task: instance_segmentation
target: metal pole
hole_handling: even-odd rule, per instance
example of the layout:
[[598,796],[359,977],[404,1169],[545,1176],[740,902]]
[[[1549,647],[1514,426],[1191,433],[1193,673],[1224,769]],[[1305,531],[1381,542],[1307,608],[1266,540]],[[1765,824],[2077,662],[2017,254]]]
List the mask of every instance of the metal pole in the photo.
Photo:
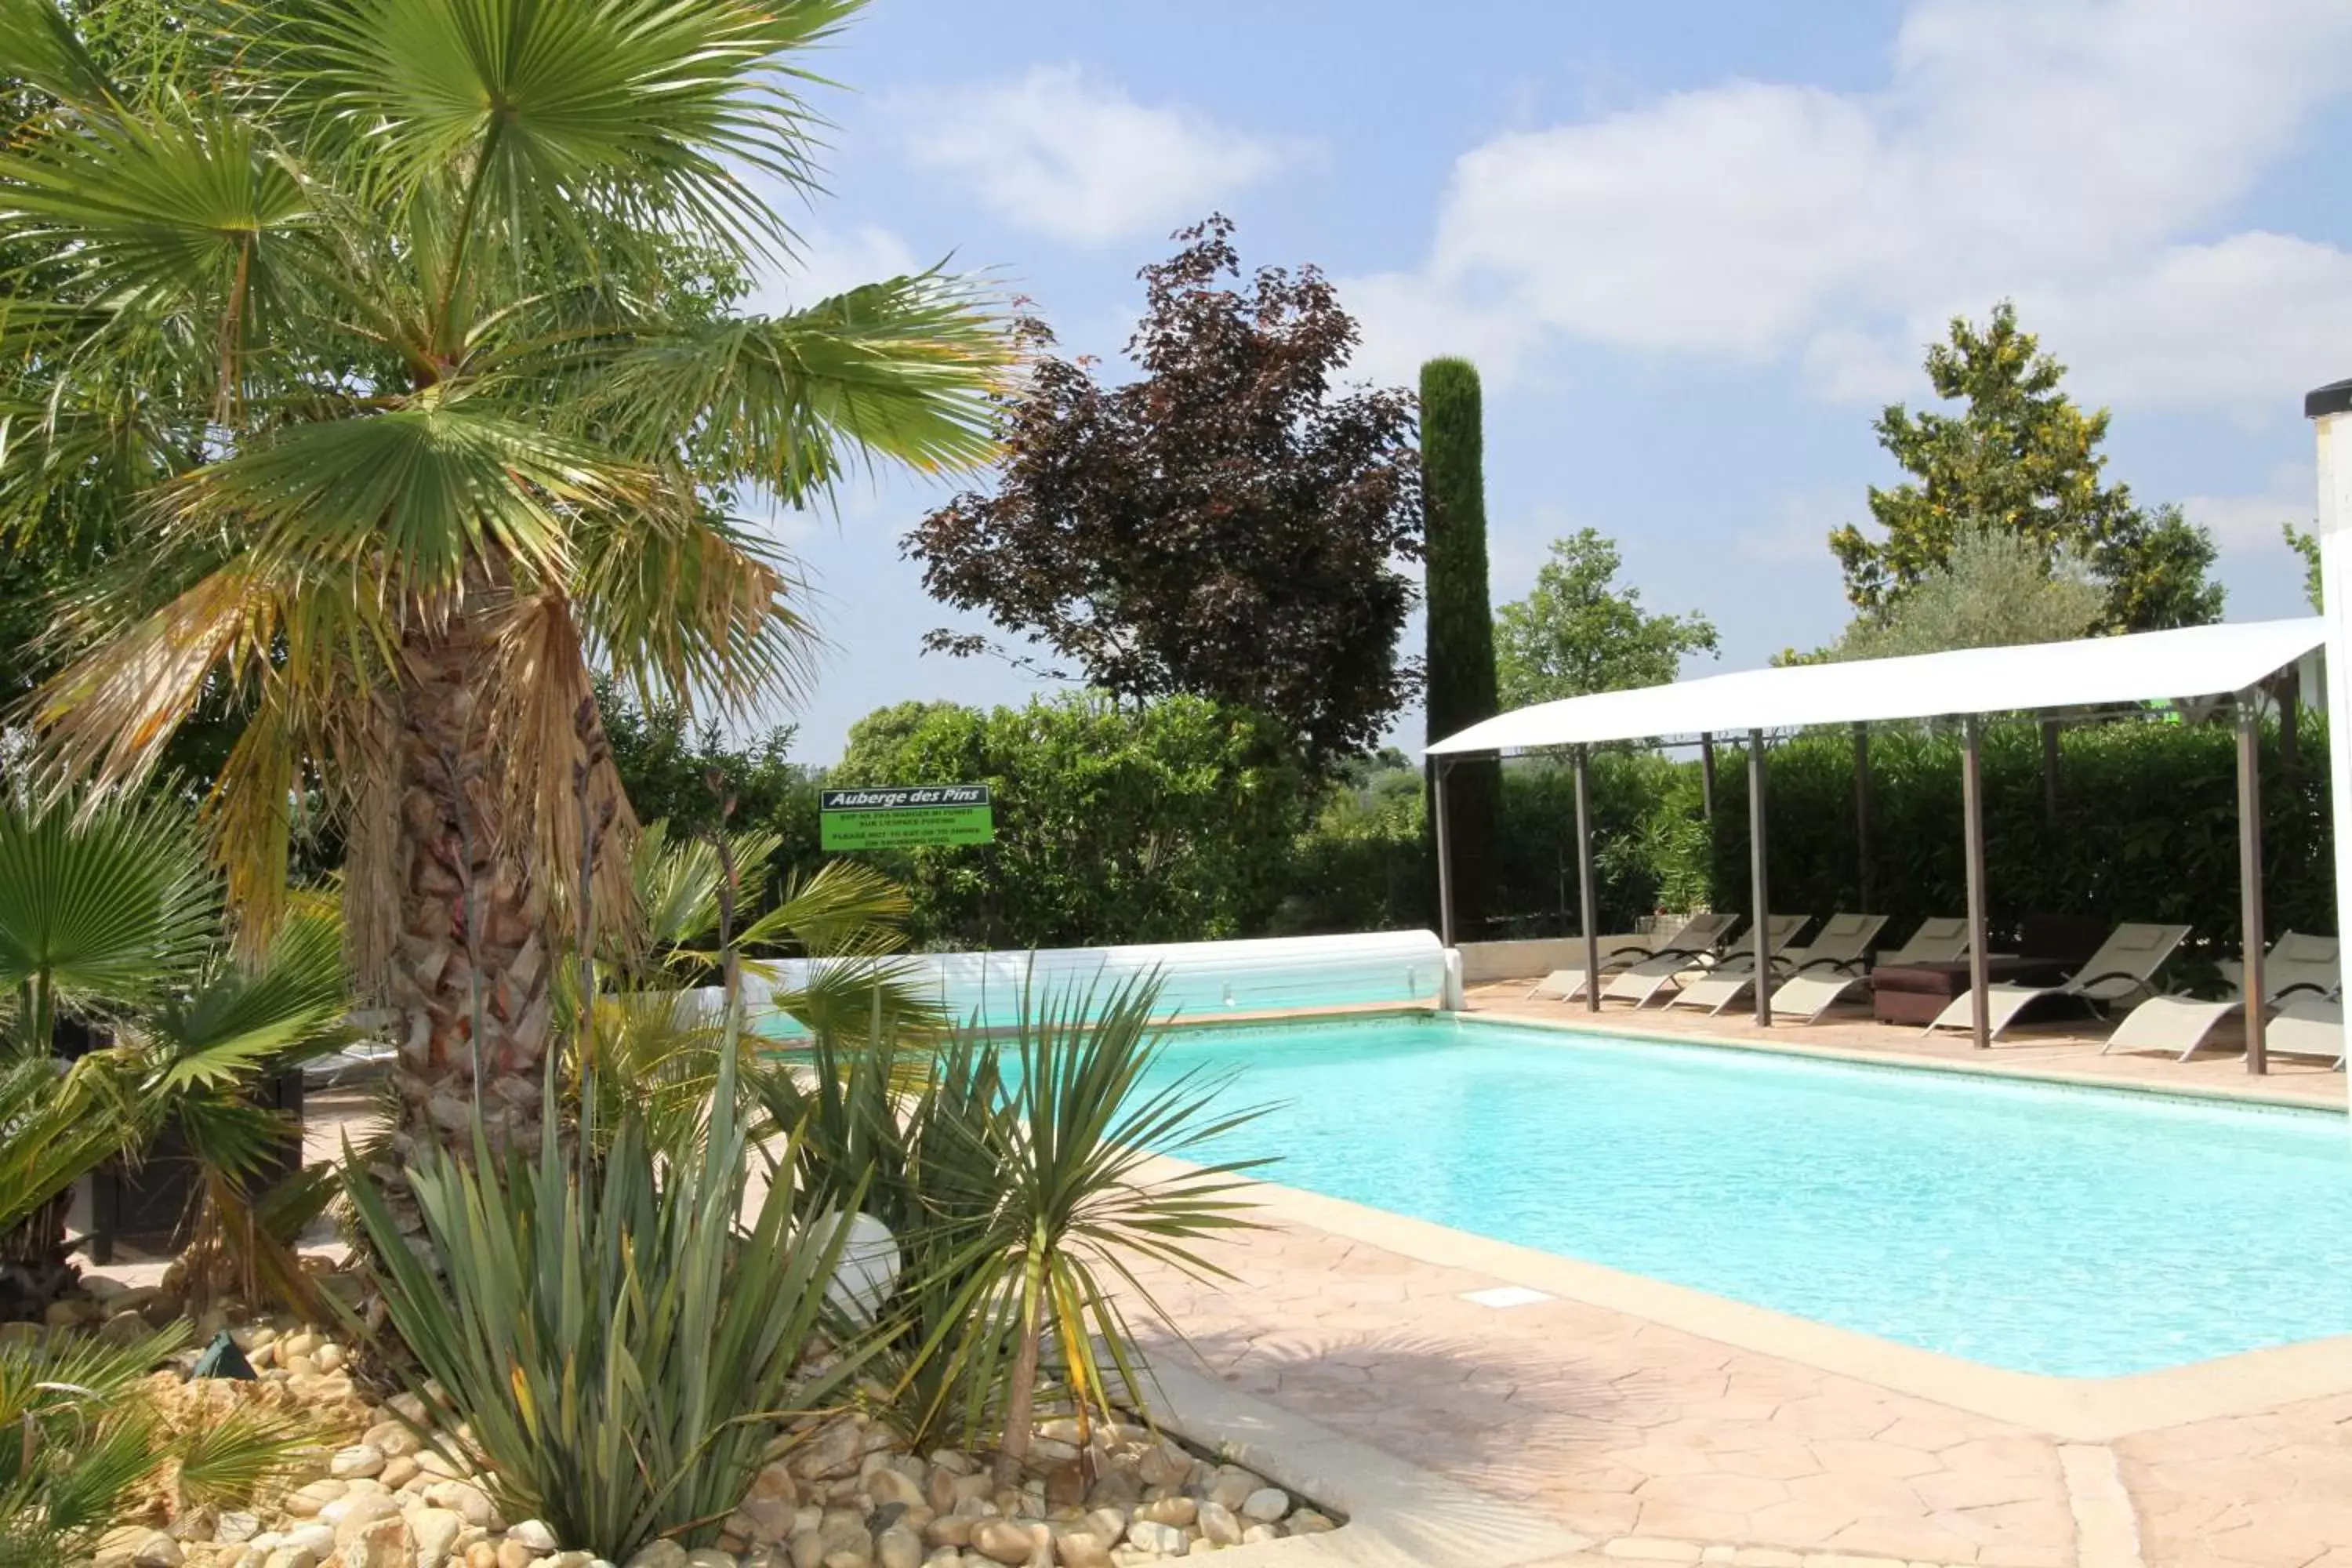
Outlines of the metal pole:
[[2247,1072],[2259,1075],[2267,1071],[2263,1013],[2264,895],[2262,859],[2262,807],[2258,745],[2260,732],[2258,693],[2251,689],[2237,695],[2237,759],[2242,917],[2242,977]]
[[2043,796],[2045,826],[2054,833],[2059,822],[2060,724],[2055,719],[2044,719],[2041,724]]
[[1867,723],[1857,722],[1853,728],[1854,764],[1854,791],[1859,910],[1864,913],[1873,912],[1873,860],[1871,842],[1871,806],[1872,788]]
[[1601,978],[1596,885],[1589,804],[1587,749],[1580,744],[1573,752],[1573,773],[1578,844],[1578,867],[1585,980],[1584,995],[1587,1012],[1599,1013],[1601,1005]]
[[1452,949],[1454,943],[1452,863],[1448,821],[1446,781],[1453,763],[1451,756],[1440,756],[1435,766],[1433,791],[1434,832],[1438,861],[1439,932],[1443,947]]
[[1981,720],[1972,715],[1964,721],[1963,792],[1966,897],[1969,935],[1969,954],[1974,1047],[1990,1049],[1989,999],[1989,950],[1980,751]]
[[1703,815],[1711,824],[1716,813],[1717,775],[1716,758],[1712,733],[1701,735],[1700,749]]
[[1768,880],[1767,806],[1767,774],[1763,731],[1757,728],[1749,731],[1748,763],[1749,824],[1751,842],[1752,941],[1755,962],[1754,991],[1756,1022],[1760,1028],[1771,1026],[1770,921]]
[[2336,884],[2336,930],[2340,937],[2352,929],[2352,539],[2346,534],[2352,527],[2352,380],[2314,390],[2306,396],[2305,413],[2315,425],[2317,489],[2316,530],[2320,549],[2326,656],[2324,679]]

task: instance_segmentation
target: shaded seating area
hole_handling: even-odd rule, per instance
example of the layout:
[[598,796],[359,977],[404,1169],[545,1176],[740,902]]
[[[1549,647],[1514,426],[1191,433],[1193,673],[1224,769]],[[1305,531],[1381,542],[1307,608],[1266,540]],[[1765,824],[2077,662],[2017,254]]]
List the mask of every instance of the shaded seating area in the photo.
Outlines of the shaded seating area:
[[2029,1008],[2057,1004],[2074,1004],[2102,1016],[2113,1006],[2137,1001],[2154,993],[2157,973],[2189,933],[2186,925],[2127,924],[2120,927],[2077,971],[2053,984],[1996,984],[1980,994],[1972,988],[1955,998],[1926,1026],[1930,1030],[1946,1027],[1969,1029],[1995,1040]]
[[1686,965],[1710,960],[1737,928],[1741,916],[1731,912],[1700,911],[1690,916],[1672,934],[1660,938],[1630,933],[1597,937],[1598,960],[1589,971],[1583,964],[1552,970],[1528,991],[1528,997],[1547,996],[1571,1001],[1583,993],[1588,973],[1608,974],[1641,963],[1679,959]]
[[[2224,965],[2232,994],[2218,1000],[2172,994],[2153,997],[2129,1012],[2102,1047],[2102,1054],[2116,1051],[2160,1051],[2186,1061],[2207,1045],[2217,1025],[2231,1013],[2242,1010],[2246,1000],[2242,964]],[[2273,1011],[2295,1003],[2332,1004],[2341,992],[2338,939],[2291,931],[2283,934],[2263,958],[2263,1005]],[[2297,1055],[2280,1045],[2276,1017],[2267,1026],[2273,1051]]]
[[[1578,889],[1588,974],[1604,972],[1597,927],[1588,757],[1593,747],[1700,745],[1710,759],[1718,739],[1745,739],[1749,910],[1772,909],[1768,752],[1776,738],[1827,726],[1853,731],[1863,917],[1871,918],[1868,741],[1872,725],[1944,725],[1960,740],[1961,845],[1966,908],[1960,932],[1922,925],[1906,947],[1868,961],[1832,956],[1810,973],[1771,921],[1754,923],[1710,965],[1645,960],[1621,966],[1606,984],[1572,992],[1594,1013],[1607,997],[1642,1003],[1671,993],[1681,1005],[1719,1007],[1749,996],[1757,1027],[1812,1019],[1869,990],[1874,1014],[1920,1028],[1966,1028],[1972,1045],[1986,1049],[2029,1008],[2112,1005],[2155,994],[2158,970],[2188,936],[2184,928],[2149,923],[2157,910],[2118,910],[2115,951],[2068,957],[2032,950],[2012,923],[2000,929],[2011,952],[1996,945],[1986,874],[1983,737],[1989,723],[2039,722],[2054,757],[2056,725],[2146,721],[2153,705],[2177,719],[2229,724],[2235,731],[2241,919],[2247,1070],[2265,1070],[2260,733],[2266,689],[2311,658],[2326,641],[2323,621],[2314,618],[2208,626],[2058,643],[1754,669],[1532,706],[1489,720],[1433,743],[1441,940],[1454,942],[1445,777],[1460,758],[1564,752],[1576,790]],[[2296,1029],[2324,1030],[2329,1023],[2314,1006],[2293,1021]]]

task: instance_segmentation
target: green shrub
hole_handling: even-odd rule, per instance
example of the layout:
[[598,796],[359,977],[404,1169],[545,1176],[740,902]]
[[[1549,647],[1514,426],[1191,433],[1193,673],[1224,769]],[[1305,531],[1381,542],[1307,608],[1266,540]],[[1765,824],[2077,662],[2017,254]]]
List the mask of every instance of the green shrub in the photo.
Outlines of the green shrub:
[[1129,706],[1097,694],[1074,694],[986,712],[948,704],[908,704],[874,713],[853,728],[845,757],[825,781],[835,786],[984,782],[994,790],[994,843],[876,853],[866,857],[909,891],[915,939],[933,946],[1009,948],[1205,940],[1255,934],[1266,926],[1284,891],[1288,843],[1307,817],[1311,796],[1299,759],[1274,725],[1256,715],[1187,696]]
[[[1214,1163],[1204,1147],[1257,1114],[1210,1109],[1221,1085],[1190,1075],[1151,1082],[1160,1054],[1156,980],[1024,996],[1019,1023],[1003,1041],[960,1029],[934,1058],[904,1050],[878,1031],[858,1047],[817,1036],[806,1073],[764,1074],[758,1088],[775,1123],[792,1131],[799,1183],[822,1205],[845,1209],[856,1203],[898,1236],[904,1266],[877,1315],[893,1393],[889,1415],[917,1450],[997,1433],[1005,1485],[1017,1479],[1039,1393],[1041,1341],[1054,1349],[1061,1394],[1085,1416],[1148,1408],[1150,1392],[1126,1311],[1159,1312],[1130,1270],[1137,1260],[1162,1261],[1200,1276],[1223,1274],[1192,1249],[1201,1239],[1253,1225],[1233,1190],[1250,1163]],[[1178,1175],[1151,1174],[1154,1154],[1210,1162]]]
[[411,1251],[383,1193],[356,1163],[348,1175],[392,1325],[431,1382],[419,1386],[445,1441],[480,1464],[494,1499],[509,1518],[540,1517],[565,1542],[620,1563],[657,1536],[706,1545],[752,1482],[778,1423],[823,1405],[859,1365],[856,1354],[839,1354],[821,1370],[810,1361],[847,1226],[806,1226],[791,1182],[773,1180],[745,1223],[751,1151],[739,1105],[732,1033],[716,1054],[715,1080],[698,1137],[657,1139],[650,1118],[630,1100],[599,1158],[576,1163],[559,1149],[555,1119],[548,1119],[539,1155],[499,1165],[478,1135],[473,1164],[421,1143],[406,1170],[440,1271]]
[[[2045,819],[2041,731],[2030,723],[1993,726],[1983,739],[1988,910],[1996,932],[2012,932],[2022,916],[2042,913],[2189,924],[2202,942],[2235,946],[2241,926],[2234,731],[2227,724],[2131,722],[2073,725],[2061,731],[2055,826]],[[1949,728],[1888,728],[1872,732],[1872,906],[1898,931],[1921,918],[1965,910],[1960,736]],[[1862,905],[1854,816],[1853,756],[1851,734],[1817,732],[1772,747],[1769,765],[1771,902],[1781,910],[1819,913]],[[2336,930],[2325,738],[2306,720],[2295,766],[2283,764],[2275,726],[2266,727],[2262,744],[2267,929]],[[1726,753],[1713,843],[1714,874],[1727,907],[1744,908],[1748,877],[1744,759]]]

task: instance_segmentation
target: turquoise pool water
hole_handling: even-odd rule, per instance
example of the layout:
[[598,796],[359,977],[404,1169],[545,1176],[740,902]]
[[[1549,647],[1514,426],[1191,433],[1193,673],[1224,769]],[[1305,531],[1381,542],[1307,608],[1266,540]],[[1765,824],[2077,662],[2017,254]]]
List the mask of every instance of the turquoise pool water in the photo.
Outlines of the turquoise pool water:
[[2352,1331],[2352,1132],[2337,1114],[2270,1110],[1435,1020],[1194,1031],[1174,1037],[1158,1072],[1233,1072],[1220,1103],[1275,1108],[1222,1142],[1218,1156],[1278,1155],[1266,1179],[2004,1368],[2073,1377],[2128,1373]]

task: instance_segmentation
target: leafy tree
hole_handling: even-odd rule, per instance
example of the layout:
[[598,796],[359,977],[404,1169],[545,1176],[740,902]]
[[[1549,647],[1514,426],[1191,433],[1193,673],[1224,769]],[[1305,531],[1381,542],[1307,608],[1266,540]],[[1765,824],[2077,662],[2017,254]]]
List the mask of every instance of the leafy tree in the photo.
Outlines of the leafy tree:
[[1947,561],[1927,570],[1882,622],[1857,618],[1832,653],[1839,658],[1865,658],[1934,652],[1956,648],[2064,641],[2086,636],[2098,623],[2108,601],[2078,564],[2062,557],[2054,568],[2045,563],[2041,550],[2023,536],[1995,527],[1965,531],[1955,539]]
[[1652,613],[1642,606],[1639,589],[1616,585],[1622,555],[1613,542],[1589,527],[1554,542],[1528,596],[1503,606],[1497,615],[1500,680],[1504,702],[1514,708],[1595,692],[1669,683],[1675,679],[1686,655],[1717,652],[1717,632],[1705,614]]
[[2315,614],[2324,610],[2323,576],[2319,542],[2315,531],[2307,532],[2298,530],[2291,523],[2282,523],[2284,543],[2298,555],[2304,564],[2305,598]]
[[1948,341],[1929,346],[1925,367],[1937,397],[1965,405],[1958,414],[1913,413],[1905,404],[1888,405],[1874,426],[1881,444],[1912,479],[1889,489],[1871,487],[1868,504],[1882,537],[1874,539],[1849,523],[1829,539],[1843,570],[1848,597],[1867,618],[1883,621],[1929,570],[1946,561],[1964,529],[1994,525],[2028,538],[2050,559],[2063,551],[2082,561],[2106,593],[2100,630],[2133,631],[2210,622],[2221,615],[2223,589],[2205,578],[2215,556],[2210,537],[2168,505],[2147,512],[2134,503],[2126,486],[2104,480],[2107,411],[2084,412],[2060,388],[2065,368],[2018,327],[2014,307],[2003,300],[1982,330],[1959,316],[1951,320]]
[[[1004,467],[994,495],[961,494],[926,518],[903,542],[933,596],[961,610],[982,610],[1000,626],[1075,665],[1089,685],[1129,700],[1185,693],[1254,709],[1278,721],[1319,768],[1374,743],[1414,688],[1416,668],[1397,658],[1397,642],[1414,594],[1397,563],[1420,554],[1419,469],[1412,449],[1412,399],[1401,389],[1334,392],[1360,334],[1318,269],[1260,268],[1242,289],[1232,223],[1220,216],[1179,234],[1179,253],[1142,270],[1148,309],[1125,351],[1142,374],[1126,384],[1105,386],[1087,360],[1060,358],[1043,322],[1023,324],[1032,363],[1019,390],[1000,405]],[[962,656],[998,650],[984,637],[935,630],[926,647]]]
[[753,887],[815,872],[818,866],[818,786],[814,770],[789,760],[797,728],[779,725],[738,742],[715,720],[697,721],[674,701],[642,707],[606,683],[599,683],[599,700],[615,768],[635,815],[645,823],[667,821],[671,839],[686,839],[718,827],[723,801],[732,799],[731,823],[739,831],[755,835],[765,852],[744,862],[743,878]]
[[987,783],[994,791],[994,843],[876,853],[869,858],[909,891],[916,940],[961,947],[1056,946],[1218,939],[1255,933],[1283,893],[1287,847],[1312,798],[1294,749],[1277,725],[1261,716],[1186,695],[1128,705],[1089,692],[984,711],[945,703],[911,703],[880,710],[854,726],[843,759],[826,776],[835,786],[921,783]]
[[[1490,602],[1483,474],[1482,390],[1475,367],[1462,358],[1439,358],[1422,366],[1421,398],[1426,563],[1426,734],[1433,743],[1498,712],[1496,658]],[[1482,932],[1491,900],[1500,772],[1497,761],[1473,759],[1453,764],[1448,780],[1447,828],[1454,919],[1473,935]]]
[[989,454],[983,395],[1003,357],[999,329],[964,285],[932,275],[891,279],[776,318],[733,309],[746,273],[789,239],[746,175],[807,186],[801,59],[855,11],[854,0],[797,0],[761,8],[698,0],[651,10],[625,0],[313,0],[184,13],[205,68],[196,86],[170,72],[111,79],[48,0],[6,0],[7,73],[39,106],[0,158],[0,244],[16,266],[1,333],[0,529],[37,533],[55,498],[90,479],[119,485],[137,516],[136,550],[71,603],[56,629],[80,650],[35,699],[49,762],[117,785],[140,779],[208,693],[229,691],[250,715],[214,787],[208,819],[247,941],[260,941],[286,898],[289,795],[307,788],[349,829],[344,895],[357,973],[404,1013],[402,1141],[536,1138],[556,954],[577,926],[562,909],[588,865],[602,930],[628,925],[630,816],[598,722],[585,654],[592,643],[641,700],[738,706],[803,674],[803,633],[786,566],[730,510],[750,488],[799,500],[862,456],[952,470]]

